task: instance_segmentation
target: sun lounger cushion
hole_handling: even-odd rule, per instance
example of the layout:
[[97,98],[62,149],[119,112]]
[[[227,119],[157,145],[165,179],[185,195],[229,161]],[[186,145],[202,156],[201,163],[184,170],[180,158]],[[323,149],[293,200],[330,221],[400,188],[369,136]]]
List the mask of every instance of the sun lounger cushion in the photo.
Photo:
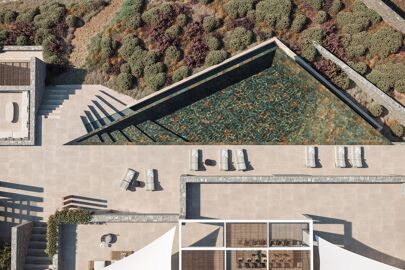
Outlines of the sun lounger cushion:
[[360,146],[354,146],[352,149],[352,158],[353,166],[357,168],[361,168],[363,167],[362,154],[362,147]]
[[223,171],[228,171],[229,169],[229,153],[228,149],[221,149],[220,152],[220,169]]
[[240,171],[244,171],[246,170],[246,166],[245,155],[243,149],[238,149],[236,152],[237,165],[237,169]]
[[336,146],[335,151],[335,163],[336,167],[341,168],[345,168],[346,166],[346,151],[344,146]]
[[306,147],[306,166],[310,168],[315,168],[316,166],[316,150],[314,146],[310,146]]
[[198,171],[199,169],[199,151],[197,149],[193,149],[191,150],[190,159],[190,170],[194,171]]
[[106,266],[106,262],[104,261],[94,261],[94,270],[100,270],[105,268]]
[[134,178],[136,173],[134,170],[130,169],[128,169],[124,178],[121,182],[120,186],[122,190],[126,191],[129,187],[129,186]]
[[146,190],[149,191],[154,191],[155,189],[155,177],[154,170],[152,169],[150,169],[146,171]]

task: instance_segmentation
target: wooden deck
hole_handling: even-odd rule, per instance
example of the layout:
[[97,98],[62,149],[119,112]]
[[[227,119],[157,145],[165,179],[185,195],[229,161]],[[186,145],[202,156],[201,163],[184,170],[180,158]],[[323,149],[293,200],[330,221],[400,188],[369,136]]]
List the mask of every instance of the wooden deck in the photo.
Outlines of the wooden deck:
[[0,85],[5,86],[29,86],[30,84],[30,63],[28,62],[0,62]]

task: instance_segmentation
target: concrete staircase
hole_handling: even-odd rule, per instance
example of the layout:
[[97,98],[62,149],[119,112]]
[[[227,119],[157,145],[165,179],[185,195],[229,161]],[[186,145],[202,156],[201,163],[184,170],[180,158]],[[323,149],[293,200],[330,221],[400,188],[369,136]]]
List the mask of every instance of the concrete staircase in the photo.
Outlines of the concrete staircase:
[[47,256],[45,252],[46,246],[47,245],[46,238],[47,227],[46,223],[38,222],[34,222],[33,226],[27,254],[25,261],[24,270],[45,270],[52,269],[52,259]]
[[57,85],[59,86],[47,87],[45,90],[40,107],[39,106],[38,114],[46,118],[59,119],[61,111],[63,104],[71,95],[75,94],[77,87],[73,86]]

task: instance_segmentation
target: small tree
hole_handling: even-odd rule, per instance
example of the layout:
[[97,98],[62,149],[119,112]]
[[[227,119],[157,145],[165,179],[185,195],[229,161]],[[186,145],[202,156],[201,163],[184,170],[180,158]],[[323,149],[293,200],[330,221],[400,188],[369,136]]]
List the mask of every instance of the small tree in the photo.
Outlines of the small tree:
[[231,50],[236,51],[242,50],[248,47],[253,41],[253,32],[242,27],[236,27],[230,34],[230,36],[228,41],[228,45]]
[[396,121],[390,125],[390,128],[393,134],[397,137],[401,138],[404,134],[404,127]]
[[216,65],[222,62],[227,59],[228,55],[228,54],[226,51],[222,50],[215,50],[209,52],[205,60],[205,65],[207,66],[211,66]]
[[306,16],[302,14],[298,14],[293,21],[291,26],[291,30],[297,33],[301,32],[306,24],[307,18]]
[[328,15],[325,11],[321,10],[322,11],[318,11],[317,16],[316,14],[315,20],[318,24],[322,24],[326,22],[328,19]]
[[116,84],[119,90],[125,91],[128,90],[132,89],[133,85],[134,79],[132,75],[128,73],[120,73],[116,79]]
[[377,117],[376,118],[381,116],[383,112],[383,107],[379,104],[374,102],[372,103],[368,106],[369,113],[370,112],[373,117]]
[[182,66],[176,70],[173,75],[172,78],[173,81],[176,82],[180,81],[189,76],[190,71],[187,66]]

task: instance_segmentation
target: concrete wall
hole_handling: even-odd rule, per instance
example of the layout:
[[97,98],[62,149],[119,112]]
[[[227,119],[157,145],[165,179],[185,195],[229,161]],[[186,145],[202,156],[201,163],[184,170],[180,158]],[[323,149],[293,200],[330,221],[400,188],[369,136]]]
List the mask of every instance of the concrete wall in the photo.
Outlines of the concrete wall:
[[43,53],[42,46],[4,46],[0,54],[0,61],[29,61],[34,57],[43,60]]
[[382,1],[380,0],[362,0],[365,5],[369,8],[374,10],[382,17],[384,21],[388,23],[397,30],[405,34],[405,20]]
[[12,228],[11,245],[11,270],[23,270],[26,256],[28,249],[29,242],[31,237],[33,222],[26,222]]

